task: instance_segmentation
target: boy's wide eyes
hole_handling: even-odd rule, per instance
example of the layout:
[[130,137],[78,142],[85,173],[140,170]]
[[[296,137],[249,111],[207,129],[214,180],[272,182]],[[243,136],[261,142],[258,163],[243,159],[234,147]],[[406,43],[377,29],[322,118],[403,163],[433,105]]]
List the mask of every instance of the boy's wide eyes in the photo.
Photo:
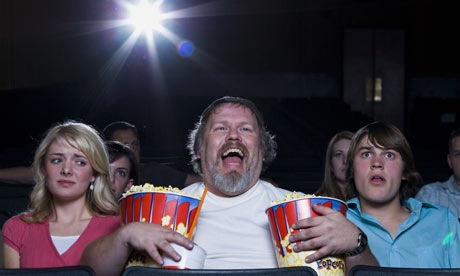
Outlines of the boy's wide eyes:
[[388,158],[393,159],[395,156],[395,154],[391,152],[388,152],[384,155]]

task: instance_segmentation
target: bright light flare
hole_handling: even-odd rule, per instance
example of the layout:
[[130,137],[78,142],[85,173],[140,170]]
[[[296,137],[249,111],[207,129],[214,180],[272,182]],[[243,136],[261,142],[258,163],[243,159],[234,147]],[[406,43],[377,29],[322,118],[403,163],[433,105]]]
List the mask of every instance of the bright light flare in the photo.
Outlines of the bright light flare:
[[151,3],[146,0],[142,0],[138,5],[131,6],[127,9],[129,9],[129,15],[128,22],[135,27],[135,33],[144,33],[148,35],[157,30],[161,27],[161,21],[163,17],[160,10],[160,6],[163,1],[156,1],[153,3]]

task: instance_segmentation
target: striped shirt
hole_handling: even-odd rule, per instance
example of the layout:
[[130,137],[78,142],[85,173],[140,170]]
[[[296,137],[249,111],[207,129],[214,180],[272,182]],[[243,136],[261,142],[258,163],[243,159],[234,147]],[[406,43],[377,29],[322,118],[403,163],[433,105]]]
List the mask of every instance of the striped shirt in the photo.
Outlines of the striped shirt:
[[433,203],[444,206],[448,208],[460,219],[460,187],[457,185],[454,174],[447,181],[443,182],[437,182],[429,184],[423,186],[417,194],[415,199],[425,202]]

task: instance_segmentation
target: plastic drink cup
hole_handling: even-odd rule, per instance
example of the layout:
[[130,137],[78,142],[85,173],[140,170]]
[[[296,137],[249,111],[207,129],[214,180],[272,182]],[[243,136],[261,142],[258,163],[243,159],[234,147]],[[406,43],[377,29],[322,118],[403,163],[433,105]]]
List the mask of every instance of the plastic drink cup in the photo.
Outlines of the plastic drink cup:
[[163,268],[172,269],[203,269],[206,256],[207,255],[205,250],[196,244],[194,244],[193,250],[189,250],[182,246],[178,245],[172,242],[171,245],[181,256],[181,260],[177,262],[164,253],[163,257],[164,261]]
[[317,261],[310,263],[305,262],[305,258],[315,251],[294,252],[293,245],[289,241],[289,236],[297,231],[292,229],[292,225],[297,221],[310,217],[319,216],[312,209],[312,204],[319,204],[336,210],[345,215],[347,208],[346,204],[342,201],[334,198],[324,197],[305,197],[281,202],[266,209],[266,213],[268,217],[274,245],[279,267],[308,266],[312,267],[320,276],[341,275],[345,275],[345,262],[343,256],[331,256],[325,257]]

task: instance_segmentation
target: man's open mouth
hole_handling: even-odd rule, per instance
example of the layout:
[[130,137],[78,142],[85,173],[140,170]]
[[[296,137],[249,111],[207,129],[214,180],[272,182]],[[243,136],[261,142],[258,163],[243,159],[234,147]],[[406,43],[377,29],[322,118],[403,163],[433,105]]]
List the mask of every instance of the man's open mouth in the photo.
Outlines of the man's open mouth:
[[381,182],[385,181],[385,178],[381,176],[377,175],[375,175],[371,177],[371,181],[376,181]]
[[223,159],[224,163],[231,164],[240,164],[242,161],[244,157],[244,155],[242,151],[240,149],[236,148],[229,148],[231,149],[227,149],[222,155],[222,161]]
[[227,164],[231,164],[234,165],[241,164],[246,155],[247,151],[242,147],[233,145],[233,146],[223,148],[223,152],[221,155],[222,160]]

